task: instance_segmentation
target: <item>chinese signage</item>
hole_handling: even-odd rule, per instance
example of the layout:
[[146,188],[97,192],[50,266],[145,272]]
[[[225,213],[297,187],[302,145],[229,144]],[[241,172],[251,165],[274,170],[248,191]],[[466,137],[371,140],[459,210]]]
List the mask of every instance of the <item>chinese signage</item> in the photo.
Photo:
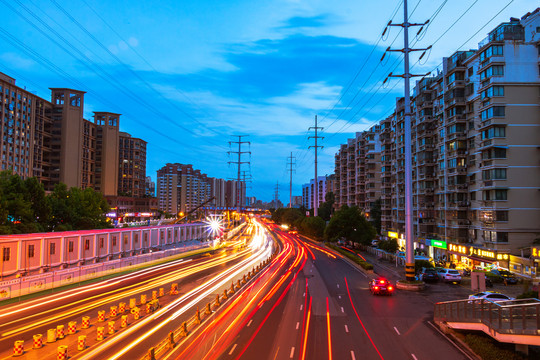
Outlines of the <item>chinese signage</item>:
[[532,247],[531,250],[532,257],[536,258],[540,258],[540,247]]
[[388,235],[391,238],[396,238],[397,240],[398,236],[398,233],[396,232],[390,232],[389,230]]
[[452,252],[458,253],[467,256],[471,256],[493,260],[504,260],[509,261],[509,254],[503,253],[502,254],[492,250],[488,250],[484,249],[461,245],[452,244],[448,244],[448,250]]

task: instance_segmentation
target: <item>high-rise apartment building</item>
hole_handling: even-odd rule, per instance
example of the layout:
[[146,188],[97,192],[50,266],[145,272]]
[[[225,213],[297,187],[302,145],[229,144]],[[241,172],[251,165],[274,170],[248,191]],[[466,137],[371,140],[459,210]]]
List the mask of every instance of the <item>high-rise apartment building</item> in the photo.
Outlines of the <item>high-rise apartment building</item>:
[[[444,59],[442,68],[436,76],[427,77],[417,82],[412,95],[412,130],[413,212],[416,246],[429,248],[433,257],[447,253],[462,262],[481,261],[487,263],[504,259],[502,266],[511,267],[510,254],[519,254],[523,249],[531,246],[540,232],[540,92],[540,8],[519,19],[513,19],[494,28],[479,45],[477,50],[459,51]],[[379,123],[379,130],[369,129],[365,134],[376,132],[380,146],[380,171],[374,173],[376,183],[380,178],[381,222],[384,233],[402,239],[404,231],[404,102],[402,98],[397,100],[393,114]],[[336,205],[351,204],[366,208],[362,195],[367,189],[368,170],[359,158],[367,151],[360,141],[364,137],[361,132],[341,147],[336,156]]]
[[129,133],[119,132],[119,163],[118,186],[118,193],[138,198],[143,198],[146,194],[146,148],[147,142],[141,139],[132,137]]
[[[333,189],[334,185],[334,175],[329,175],[319,176],[317,184],[318,188],[318,203],[319,205],[325,202],[326,195],[329,191],[329,189]],[[314,190],[315,182],[312,178],[309,183],[302,185],[302,205],[307,209],[313,209],[314,205]]]
[[155,182],[153,182],[150,176],[146,176],[145,181],[145,195],[149,197],[155,197],[155,191],[156,193],[155,187],[156,189]]
[[16,80],[0,72],[0,90],[1,94],[0,129],[1,142],[0,151],[0,169],[10,170],[24,178],[36,176],[47,191],[51,191],[55,184],[62,182],[69,187],[93,188],[107,196],[116,196],[120,187],[123,193],[129,193],[136,197],[142,197],[145,191],[146,143],[140,139],[132,138],[124,132],[121,139],[119,129],[120,114],[105,112],[95,112],[93,121],[84,119],[84,91],[65,88],[51,88],[51,102],[45,100],[17,86]]

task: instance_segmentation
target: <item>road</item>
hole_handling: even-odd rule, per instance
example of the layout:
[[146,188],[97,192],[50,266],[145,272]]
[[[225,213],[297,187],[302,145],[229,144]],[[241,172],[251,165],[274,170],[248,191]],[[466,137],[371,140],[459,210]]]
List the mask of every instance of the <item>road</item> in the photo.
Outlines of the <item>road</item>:
[[[466,355],[431,325],[433,300],[421,293],[398,291],[393,296],[374,296],[369,292],[368,277],[354,266],[338,257],[331,257],[326,252],[310,246],[316,259],[310,257],[281,302],[274,300],[277,306],[271,313],[259,311],[255,314],[249,327],[242,328],[221,355],[219,359],[353,359],[436,359],[443,360],[469,359]],[[391,279],[398,274],[389,266],[377,266],[376,271]],[[254,329],[260,330],[253,336]]]
[[[271,250],[266,247],[249,248],[244,245],[244,241],[232,241],[227,248],[216,251],[213,256],[199,256],[194,258],[177,260],[110,279],[16,304],[2,307],[0,311],[0,339],[1,359],[11,358],[14,340],[25,340],[25,359],[56,359],[56,346],[67,345],[70,350],[70,358],[112,358],[119,352],[129,347],[132,353],[119,355],[118,358],[138,358],[150,348],[165,338],[170,330],[174,330],[184,318],[192,317],[197,307],[203,308],[220,291],[231,284],[234,277],[259,263]],[[141,310],[142,319],[135,321],[132,314],[128,315],[129,324],[127,328],[120,329],[120,313],[116,316],[109,315],[109,307],[125,301],[129,313],[129,298],[136,298]],[[78,321],[77,334],[67,336],[63,339],[46,345],[47,330],[63,323],[66,334],[69,321]],[[155,312],[146,313],[145,306],[140,305],[140,295],[144,293],[150,301],[153,291],[157,291],[162,286],[167,294],[159,298],[162,308]],[[114,334],[105,334],[105,341],[96,342],[96,330],[98,326],[103,326],[107,329],[109,319],[115,321]],[[32,345],[32,337],[36,334],[43,334],[44,348],[37,350],[30,349]],[[87,351],[77,353],[77,335],[87,335]],[[81,316],[90,316],[91,324],[90,329],[81,329]],[[179,295],[168,295],[171,283],[179,283]],[[97,310],[106,310],[106,322],[97,323]]]

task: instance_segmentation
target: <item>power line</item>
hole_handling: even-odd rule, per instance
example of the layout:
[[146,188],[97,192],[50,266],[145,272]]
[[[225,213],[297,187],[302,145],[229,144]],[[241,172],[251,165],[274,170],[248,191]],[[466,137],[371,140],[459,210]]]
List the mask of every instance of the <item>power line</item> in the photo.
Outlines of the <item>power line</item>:
[[229,147],[233,144],[238,144],[238,151],[229,151],[228,154],[238,154],[238,161],[229,161],[228,164],[237,164],[238,168],[237,173],[237,187],[236,202],[237,212],[239,213],[241,209],[241,167],[242,164],[249,164],[251,161],[242,161],[242,154],[250,154],[251,156],[251,151],[242,151],[242,144],[252,144],[248,141],[243,141],[241,139],[250,135],[235,135],[232,137],[238,137],[238,141],[229,141]]
[[292,208],[292,175],[295,170],[294,170],[293,166],[295,166],[295,162],[292,161],[296,158],[294,156],[293,158],[292,151],[290,155],[287,159],[288,159],[287,166],[288,166],[288,170],[290,173],[290,191],[289,208]]

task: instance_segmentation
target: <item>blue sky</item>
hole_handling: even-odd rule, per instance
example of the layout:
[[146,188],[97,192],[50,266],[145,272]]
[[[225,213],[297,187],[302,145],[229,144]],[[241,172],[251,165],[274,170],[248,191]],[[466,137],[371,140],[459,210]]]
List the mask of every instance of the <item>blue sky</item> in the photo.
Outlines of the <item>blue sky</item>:
[[[190,163],[212,177],[236,178],[236,168],[227,164],[238,159],[228,157],[229,141],[236,141],[233,135],[249,135],[251,168],[252,182],[248,195],[266,201],[271,201],[278,181],[281,201],[288,204],[289,180],[286,156],[296,156],[296,172],[293,176],[293,195],[301,195],[301,185],[313,177],[313,150],[309,150],[308,129],[318,114],[324,138],[319,158],[319,175],[333,173],[334,156],[340,144],[390,114],[396,97],[402,96],[403,83],[394,79],[384,88],[381,83],[389,72],[400,73],[402,69],[399,56],[394,55],[379,63],[385,48],[402,46],[403,42],[398,28],[392,28],[386,39],[380,40],[381,31],[397,9],[393,22],[402,22],[401,0],[360,1],[244,0],[155,1],[149,2],[102,0],[0,0],[0,71],[16,78],[17,83],[45,98],[50,98],[49,87],[68,87],[86,91],[85,114],[90,119],[93,111],[109,111],[123,114],[120,123],[121,130],[148,141],[147,174],[155,179],[157,170],[168,162]],[[411,60],[416,74],[435,70],[443,58],[458,50],[473,48],[499,23],[534,10],[536,1],[526,0],[409,0],[410,22],[422,22],[429,18],[432,24],[418,41],[412,31],[411,40],[418,48],[433,44],[433,50],[417,65],[415,56]]]

